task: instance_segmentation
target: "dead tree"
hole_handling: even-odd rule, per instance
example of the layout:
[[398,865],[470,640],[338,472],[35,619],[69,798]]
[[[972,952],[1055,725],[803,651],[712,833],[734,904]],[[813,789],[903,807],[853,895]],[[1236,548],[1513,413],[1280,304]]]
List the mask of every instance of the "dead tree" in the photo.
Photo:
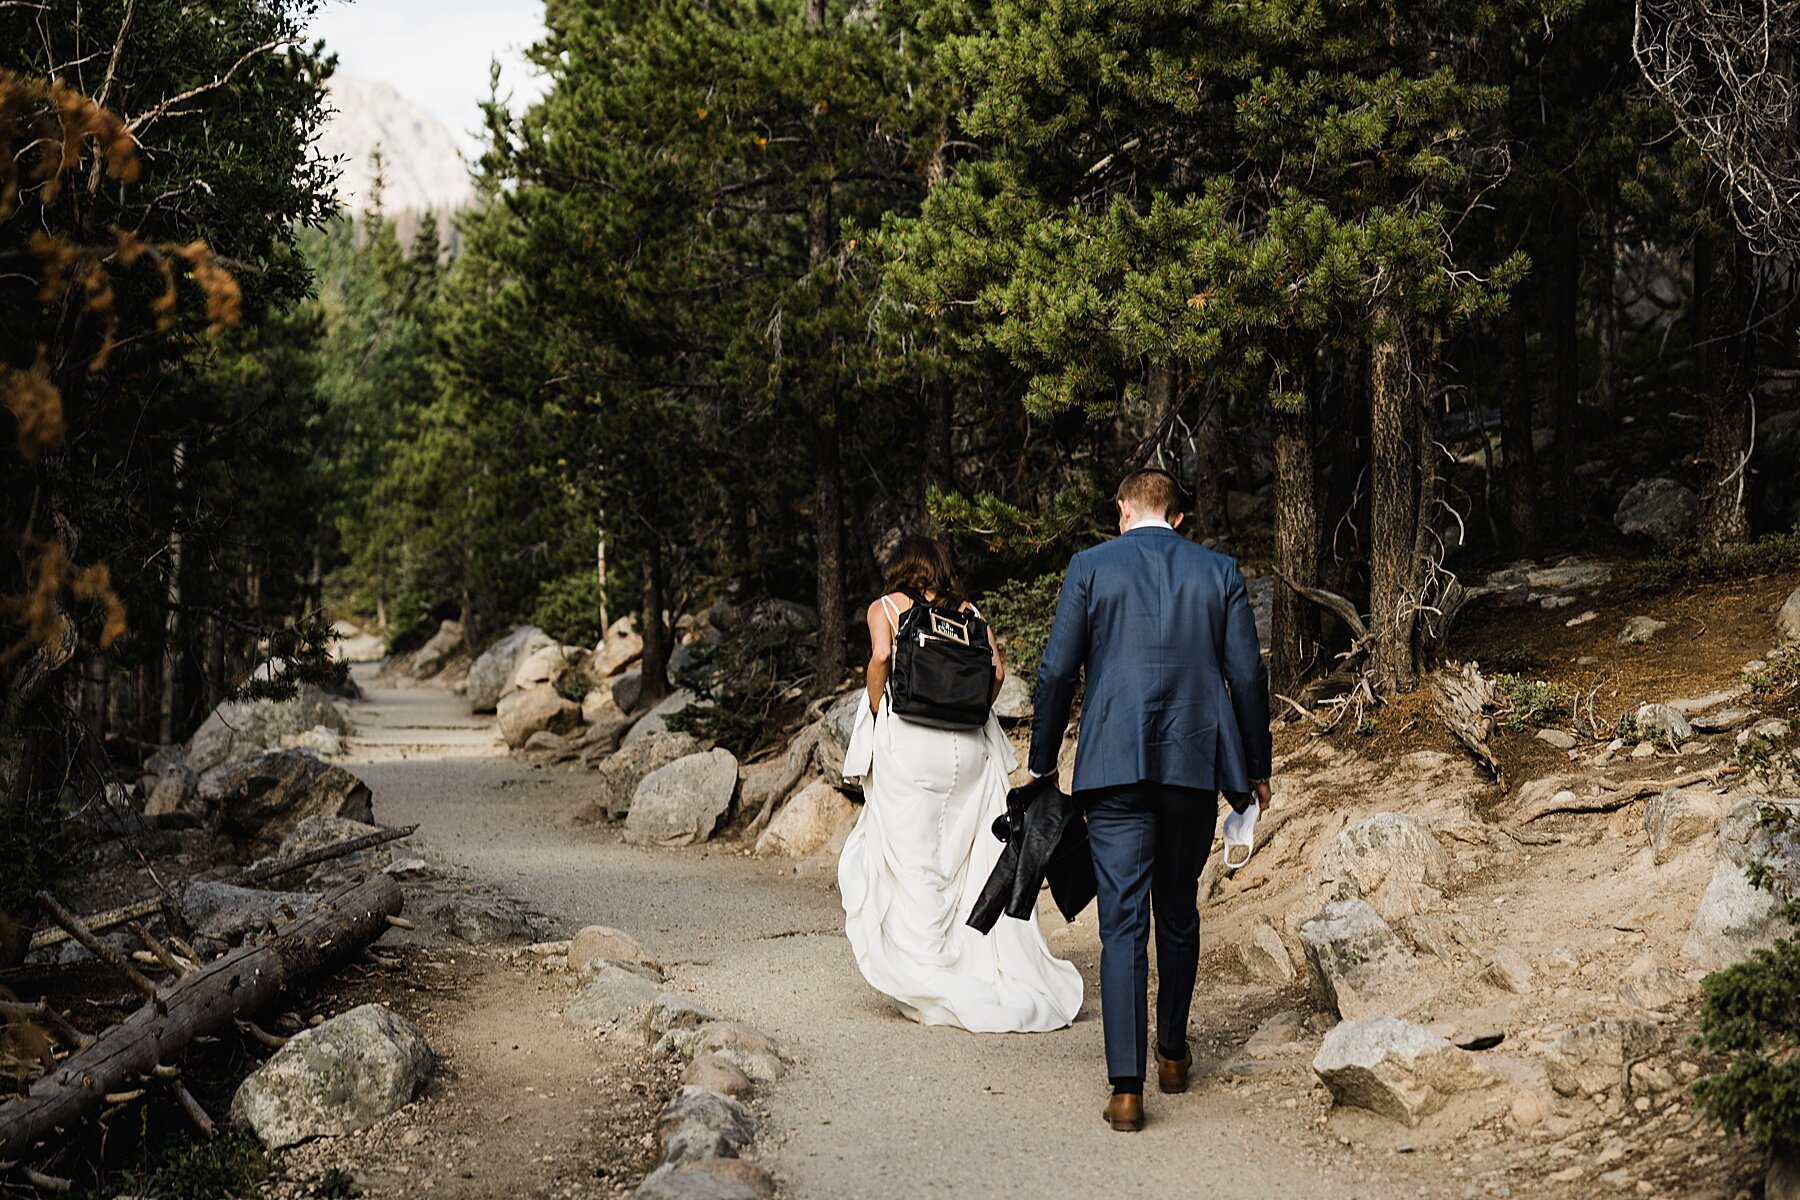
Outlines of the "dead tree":
[[15,1162],[35,1156],[45,1139],[89,1116],[107,1102],[107,1097],[143,1086],[146,1080],[168,1079],[175,1060],[195,1038],[221,1030],[239,1015],[253,1012],[299,981],[336,967],[376,940],[403,905],[400,887],[390,876],[377,875],[330,892],[315,908],[280,926],[260,944],[248,944],[206,966],[182,975],[155,991],[154,998],[65,1059],[54,1072],[31,1082],[27,1093],[0,1105],[0,1161]]

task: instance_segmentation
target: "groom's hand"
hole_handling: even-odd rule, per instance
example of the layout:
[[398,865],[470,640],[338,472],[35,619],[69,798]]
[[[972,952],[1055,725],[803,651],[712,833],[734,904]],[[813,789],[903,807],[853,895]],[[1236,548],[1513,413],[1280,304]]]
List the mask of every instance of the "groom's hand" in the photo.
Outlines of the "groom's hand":
[[1251,793],[1258,805],[1259,812],[1266,812],[1272,796],[1271,784],[1269,780],[1251,781],[1250,787]]

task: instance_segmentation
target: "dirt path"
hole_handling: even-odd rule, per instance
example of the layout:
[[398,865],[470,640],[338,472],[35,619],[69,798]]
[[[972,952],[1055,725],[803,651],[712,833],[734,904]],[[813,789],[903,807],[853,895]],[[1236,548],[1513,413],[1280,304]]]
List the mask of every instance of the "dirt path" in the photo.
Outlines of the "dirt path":
[[[673,988],[692,992],[710,1007],[794,1040],[804,1060],[768,1095],[769,1112],[756,1154],[794,1197],[1042,1196],[1047,1186],[1068,1197],[1203,1189],[1219,1197],[1299,1196],[1337,1198],[1461,1194],[1438,1186],[1455,1151],[1398,1155],[1391,1149],[1345,1146],[1323,1127],[1324,1094],[1262,1089],[1256,1072],[1223,1071],[1262,1012],[1243,1011],[1244,995],[1203,985],[1195,1014],[1197,1087],[1185,1097],[1150,1096],[1151,1127],[1131,1138],[1109,1131],[1097,1117],[1105,1095],[1094,977],[1098,953],[1091,920],[1056,932],[1054,943],[1080,965],[1089,984],[1089,1003],[1073,1028],[1048,1035],[986,1037],[919,1027],[900,1018],[862,982],[841,933],[841,910],[829,872],[781,867],[718,845],[683,852],[645,851],[623,845],[613,829],[561,830],[552,821],[587,787],[587,775],[533,769],[503,756],[486,721],[471,719],[458,698],[438,690],[386,690],[368,678],[350,763],[373,787],[380,821],[422,825],[415,844],[546,913],[565,935],[584,924],[603,923],[629,930],[670,970]],[[459,1164],[455,1195],[512,1194],[506,1166],[470,1153]],[[478,1082],[483,1091],[530,1105],[523,1074],[501,1072]],[[477,1056],[458,1065],[459,1080],[492,1067]]]

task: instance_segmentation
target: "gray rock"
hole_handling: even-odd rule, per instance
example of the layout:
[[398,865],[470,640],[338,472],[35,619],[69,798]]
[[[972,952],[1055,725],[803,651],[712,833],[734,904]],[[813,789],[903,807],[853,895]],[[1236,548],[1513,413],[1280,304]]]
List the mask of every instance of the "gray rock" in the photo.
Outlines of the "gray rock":
[[181,923],[195,936],[234,946],[246,935],[258,931],[275,922],[288,920],[313,908],[321,898],[318,893],[267,891],[215,882],[187,881],[175,887],[175,909]]
[[1246,970],[1253,979],[1276,983],[1288,983],[1296,977],[1297,971],[1285,944],[1272,922],[1265,918],[1253,924],[1248,933],[1238,944],[1238,954]]
[[1777,635],[1785,642],[1793,642],[1800,641],[1800,587],[1797,587],[1786,599],[1777,613],[1775,623]]
[[658,1116],[656,1132],[665,1163],[684,1164],[710,1158],[735,1157],[755,1137],[757,1120],[741,1103],[730,1097],[702,1087],[684,1085]]
[[577,1026],[592,1029],[614,1026],[638,1010],[647,1009],[661,992],[660,983],[624,966],[602,962],[586,973],[586,980],[565,1007],[565,1016]]
[[1574,748],[1578,740],[1571,734],[1563,730],[1550,728],[1542,728],[1536,731],[1536,738],[1557,749],[1566,750]]
[[858,716],[859,707],[868,703],[866,690],[859,689],[836,700],[826,709],[821,721],[814,752],[815,764],[822,779],[831,786],[847,791],[860,792],[860,784],[843,779],[842,770],[845,756]]
[[639,942],[626,933],[608,926],[593,925],[581,928],[571,940],[567,961],[569,969],[579,971],[591,961],[613,959],[631,962],[647,961]]
[[321,725],[298,734],[282,736],[280,743],[282,748],[303,750],[322,757],[334,757],[343,753],[343,743],[339,735],[328,727]]
[[661,1036],[677,1030],[694,1030],[719,1021],[718,1015],[699,1005],[689,997],[676,993],[664,992],[655,997],[646,1016],[645,1027],[652,1041]]
[[381,1005],[365,1004],[298,1033],[241,1084],[230,1107],[233,1120],[249,1127],[269,1148],[287,1147],[316,1137],[340,1135],[366,1129],[412,1100],[431,1070],[434,1055],[419,1028]]
[[738,780],[738,760],[726,750],[715,749],[676,760],[648,773],[636,788],[625,823],[624,836],[627,843],[670,847],[690,845],[707,840],[731,806]]
[[1652,734],[1666,744],[1678,745],[1692,739],[1694,735],[1694,728],[1685,716],[1666,704],[1648,703],[1639,706],[1634,712],[1633,719],[1639,731],[1644,734]]
[[1417,819],[1397,813],[1379,813],[1341,831],[1324,850],[1318,864],[1318,877],[1332,889],[1333,899],[1365,899],[1385,921],[1392,921],[1440,906],[1443,899],[1440,889],[1449,876],[1450,860],[1428,827]]
[[[626,716],[618,707],[612,696],[610,687],[593,687],[584,697],[581,704],[583,722],[590,726],[612,725],[626,720]],[[630,729],[628,722],[623,728]]]
[[779,598],[767,598],[758,602],[752,610],[750,619],[757,624],[767,626],[785,625],[803,629],[815,629],[818,625],[819,619],[817,610],[809,605]]
[[522,748],[525,752],[555,755],[568,754],[572,756],[574,748],[569,739],[548,730],[540,730],[530,735]]
[[699,700],[694,693],[686,689],[678,689],[656,705],[637,722],[623,738],[620,746],[630,746],[651,737],[671,732],[668,722],[669,718],[692,707],[710,704]]
[[169,766],[158,776],[145,804],[144,813],[148,816],[169,816],[184,814],[203,822],[210,814],[210,806],[201,800],[198,788],[199,776],[184,764],[179,762]]
[[1693,715],[1690,719],[1691,724],[1697,731],[1705,733],[1718,733],[1731,731],[1754,719],[1758,714],[1758,710],[1745,706],[1731,706]]
[[663,766],[698,752],[701,744],[690,735],[683,733],[663,733],[622,748],[600,764],[595,777],[595,804],[613,819],[625,816],[629,811],[638,786],[646,776]]
[[739,1099],[749,1099],[754,1091],[754,1084],[749,1076],[722,1054],[708,1053],[696,1057],[683,1072],[682,1082]]
[[373,825],[371,794],[366,784],[346,770],[301,751],[272,751],[249,761],[209,772],[199,780],[198,791],[202,801],[219,812],[223,832],[248,850],[253,858],[273,853],[304,819],[311,816],[342,818]]
[[[1682,948],[1682,955],[1706,969],[1716,970],[1749,957],[1754,949],[1770,945],[1787,926],[1779,918],[1780,901],[1770,891],[1753,886],[1744,872],[1749,863],[1762,862],[1773,874],[1777,883],[1791,887],[1800,886],[1800,812],[1800,800],[1752,799],[1738,802],[1720,823],[1716,841],[1717,865]],[[1763,828],[1762,811],[1766,807],[1782,810],[1791,816],[1785,828]]]
[[[681,1165],[669,1163],[659,1167],[644,1179],[634,1194],[637,1200],[769,1200],[774,1194],[773,1184],[759,1167],[742,1159],[718,1158]],[[729,1173],[720,1169],[726,1164],[734,1164],[740,1171]]]
[[1633,645],[1645,643],[1666,627],[1668,623],[1643,615],[1630,617],[1623,627],[1617,639],[1620,645]]
[[1326,1012],[1351,1020],[1406,1008],[1407,1002],[1416,1000],[1425,982],[1417,959],[1371,905],[1360,899],[1329,902],[1320,913],[1299,925],[1298,934],[1307,963],[1314,1001]]
[[1763,1200],[1800,1200],[1800,1151],[1790,1147],[1779,1147],[1771,1150],[1764,1180]]
[[540,646],[518,660],[502,694],[510,691],[527,689],[544,684],[556,685],[566,680],[573,681],[579,677],[590,652],[586,648],[552,643]]
[[1639,481],[1623,497],[1615,513],[1615,524],[1621,533],[1631,536],[1646,536],[1661,545],[1691,539],[1698,528],[1699,498],[1691,489],[1667,477],[1653,477]]
[[536,733],[544,731],[565,735],[579,727],[582,708],[564,697],[551,684],[537,684],[525,689],[509,692],[501,697],[495,710],[500,734],[510,748],[519,749]]
[[1341,1023],[1327,1034],[1312,1067],[1337,1104],[1365,1109],[1412,1126],[1443,1107],[1450,1095],[1489,1086],[1495,1078],[1470,1054],[1420,1026],[1389,1016]]
[[621,617],[609,626],[584,668],[588,678],[596,683],[604,683],[614,677],[630,663],[640,657],[643,649],[643,639],[634,629],[631,617]]
[[344,737],[354,734],[354,725],[325,691],[311,684],[302,684],[294,697],[283,700],[237,700],[223,702],[208,716],[189,741],[185,765],[198,776],[216,768],[238,762],[279,747],[283,736],[298,735],[321,725]]
[[520,662],[543,647],[554,645],[556,641],[536,626],[526,625],[514,630],[488,647],[471,665],[468,674],[465,695],[472,712],[489,712],[494,710]]
[[623,713],[630,714],[638,708],[643,688],[642,667],[636,667],[619,674],[613,679],[611,690],[615,703]]
[[1479,979],[1503,990],[1518,994],[1530,994],[1536,975],[1530,965],[1518,951],[1510,947],[1503,947],[1492,955],[1479,975]]
[[857,820],[858,810],[841,792],[821,781],[816,781],[790,798],[773,817],[755,844],[754,853],[759,856],[802,857],[821,851],[849,832]]
[[1643,825],[1653,851],[1653,860],[1660,864],[1673,857],[1689,844],[1715,834],[1729,801],[1709,791],[1697,789],[1672,789],[1649,799],[1645,806]]
[[715,1021],[699,1026],[696,1036],[687,1046],[687,1053],[696,1058],[716,1056],[732,1064],[756,1084],[765,1086],[778,1080],[785,1071],[784,1064],[790,1056],[784,1045],[760,1030],[736,1022]]
[[441,878],[441,873],[424,859],[415,857],[392,861],[382,869],[383,873],[403,882],[423,882]]
[[1692,719],[1697,715],[1730,703],[1741,700],[1749,694],[1748,686],[1740,682],[1701,696],[1674,699],[1668,702],[1670,707]]
[[1545,1060],[1546,1074],[1554,1090],[1562,1096],[1588,1095],[1620,1089],[1625,1066],[1654,1052],[1661,1043],[1661,1031],[1653,1022],[1627,1018],[1605,1018],[1567,1030],[1557,1039]]
[[1619,997],[1628,1004],[1647,1010],[1662,1011],[1692,995],[1696,987],[1689,980],[1660,963],[1654,955],[1644,955],[1631,964],[1617,982],[1616,991]]
[[[380,831],[375,825],[346,818],[314,814],[302,819],[282,842],[274,857],[278,859],[288,859]],[[376,846],[318,864],[305,876],[310,887],[322,889],[383,870],[392,857],[386,846]]]
[[428,678],[440,672],[445,664],[464,647],[464,632],[460,622],[445,619],[429,640],[412,656],[409,672],[416,678]]
[[442,923],[449,934],[471,944],[524,941],[529,940],[531,933],[530,923],[526,915],[510,902],[478,895],[460,893],[452,896],[432,911],[432,915]]
[[1003,680],[993,705],[993,713],[1002,721],[1011,723],[1030,720],[1035,712],[1029,687],[1018,674],[1008,673]]

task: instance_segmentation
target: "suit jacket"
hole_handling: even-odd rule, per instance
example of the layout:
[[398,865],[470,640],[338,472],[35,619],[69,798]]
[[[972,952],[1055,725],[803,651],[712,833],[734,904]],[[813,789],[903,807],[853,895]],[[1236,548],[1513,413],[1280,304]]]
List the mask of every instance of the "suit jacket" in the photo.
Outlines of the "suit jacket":
[[1065,576],[1048,645],[1040,663],[1029,767],[1039,776],[1054,772],[1078,680],[1085,668],[1086,686],[1071,791],[1082,791],[1147,782],[1233,793],[1248,792],[1249,781],[1270,776],[1271,749],[1268,680],[1243,579],[1235,561],[1190,541],[1170,528],[1138,527],[1073,557]]
[[1035,911],[1039,892],[1047,879],[1054,899],[1065,918],[1072,921],[1096,896],[1096,876],[1080,806],[1044,778],[1009,791],[1006,811],[994,821],[993,832],[1005,845],[966,922],[984,934],[989,933],[1002,913],[1017,919],[1028,919]]

